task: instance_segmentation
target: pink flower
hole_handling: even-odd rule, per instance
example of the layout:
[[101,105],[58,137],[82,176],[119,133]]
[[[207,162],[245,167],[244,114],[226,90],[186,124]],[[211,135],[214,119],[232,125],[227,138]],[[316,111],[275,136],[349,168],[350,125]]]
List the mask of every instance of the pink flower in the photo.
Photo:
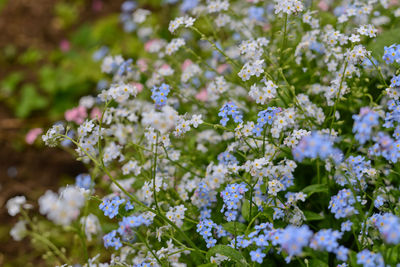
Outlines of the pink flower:
[[34,128],[30,130],[29,131],[26,135],[25,138],[26,143],[31,145],[32,144],[33,144],[36,139],[43,131],[41,128]]
[[164,64],[159,68],[162,69],[166,70],[171,68],[168,64]]
[[206,89],[202,89],[195,97],[196,99],[201,101],[204,102],[208,100],[208,93]]
[[80,124],[84,122],[84,120],[87,116],[86,108],[82,106],[78,106],[78,107],[68,110],[65,113],[65,119],[68,121],[73,121],[78,124]]
[[132,84],[136,87],[138,92],[141,92],[143,89],[143,85],[141,83],[137,83],[133,82]]
[[64,52],[68,52],[70,49],[70,44],[68,40],[64,39],[60,42],[59,46],[61,50],[62,51]]
[[190,59],[186,59],[183,63],[181,67],[182,71],[183,71],[188,67],[193,64],[191,60]]
[[318,3],[318,7],[323,11],[327,11],[329,8],[329,7],[328,3],[323,0]]
[[103,4],[101,0],[93,0],[92,5],[92,10],[96,12],[98,12],[102,10],[103,6]]
[[217,69],[217,71],[220,75],[221,74],[230,67],[229,66],[228,64],[221,64],[223,65],[219,65]]
[[266,32],[270,30],[271,28],[271,24],[264,24],[263,29],[264,32]]
[[92,119],[96,119],[100,120],[102,115],[102,113],[99,108],[96,107],[92,109],[90,114],[90,118]]
[[150,52],[150,49],[153,43],[157,41],[156,39],[151,39],[153,40],[150,40],[146,42],[144,47],[145,49],[145,51]]
[[142,72],[146,71],[148,67],[147,63],[145,59],[138,59],[136,63],[140,70]]

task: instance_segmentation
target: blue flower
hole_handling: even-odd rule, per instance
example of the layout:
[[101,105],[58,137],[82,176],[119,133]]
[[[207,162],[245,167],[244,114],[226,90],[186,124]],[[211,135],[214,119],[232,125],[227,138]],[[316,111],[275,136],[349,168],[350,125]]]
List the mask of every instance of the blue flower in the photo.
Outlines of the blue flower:
[[183,0],[183,2],[180,7],[180,9],[182,12],[186,12],[191,10],[197,6],[198,4],[198,0]]
[[376,143],[371,147],[369,149],[369,154],[372,155],[378,156],[382,156],[387,160],[392,162],[395,163],[397,162],[400,156],[400,141],[394,141],[391,137],[386,134],[382,132],[378,132],[378,133],[373,139]]
[[117,250],[122,247],[122,244],[119,237],[116,237],[116,230],[114,230],[109,233],[103,236],[103,239],[104,245],[106,248],[110,247],[114,247],[115,250]]
[[384,204],[385,200],[382,196],[377,196],[377,197],[374,202],[374,206],[377,208],[381,207],[381,206]]
[[364,249],[364,250],[358,253],[357,256],[357,263],[363,265],[363,267],[383,267],[385,266],[383,258],[381,254],[379,253],[372,252],[366,249]]
[[104,215],[109,217],[110,218],[114,218],[118,213],[119,206],[126,200],[121,199],[117,196],[115,196],[115,197],[110,200],[111,199],[104,199],[102,203],[99,206],[99,207],[104,213]]
[[400,45],[396,44],[394,44],[388,47],[385,46],[384,48],[384,52],[383,59],[387,64],[396,62],[399,63],[400,61]]
[[134,205],[128,200],[125,206],[125,210],[128,211],[134,209]]
[[399,87],[400,85],[400,75],[396,75],[398,76],[394,76],[392,77],[390,87]]
[[234,122],[238,123],[243,122],[242,118],[242,114],[237,110],[237,107],[235,103],[231,101],[223,105],[223,106],[218,114],[218,116],[222,118],[220,121],[220,122],[223,126],[227,126],[226,125],[229,120],[228,115],[229,115],[233,118]]
[[91,180],[91,176],[88,174],[83,173],[76,176],[76,186],[77,186],[84,189],[89,189],[91,188],[93,184]]
[[260,136],[263,129],[264,125],[268,123],[270,126],[273,122],[273,120],[276,114],[280,112],[281,112],[281,108],[272,107],[268,107],[267,109],[258,113],[258,116],[257,123],[254,128],[252,132],[256,134],[256,136]]
[[400,243],[400,218],[390,213],[386,213],[382,215],[377,214],[377,218],[375,224],[384,240],[388,243],[390,244],[394,244],[396,245]]
[[251,260],[254,262],[260,263],[261,264],[262,263],[265,256],[266,256],[265,252],[264,254],[260,248],[256,249],[258,250],[252,251],[250,252]]
[[339,246],[337,250],[335,252],[336,255],[338,260],[342,261],[346,261],[348,260],[349,250],[349,249],[343,246]]
[[331,212],[335,214],[335,218],[339,219],[340,218],[344,218],[354,214],[358,214],[358,211],[352,206],[354,205],[356,201],[351,191],[347,189],[343,189],[339,191],[337,195],[333,196],[332,197],[329,204],[329,209],[331,209]]
[[364,144],[367,141],[371,139],[371,135],[373,127],[379,125],[379,115],[374,111],[373,111],[367,107],[363,107],[365,108],[361,108],[360,113],[359,115],[353,115],[354,122],[353,131],[355,134],[356,132],[355,138],[360,144]]
[[224,152],[220,154],[219,153],[218,158],[219,162],[224,165],[237,164],[238,164],[238,162],[235,156],[234,156],[228,152]]
[[209,248],[214,247],[217,241],[217,240],[213,238],[209,238],[207,239],[206,240],[206,244],[207,248]]
[[221,197],[223,198],[224,204],[221,210],[222,213],[225,209],[227,209],[224,214],[227,216],[227,221],[235,221],[237,218],[238,213],[237,213],[236,209],[238,209],[238,205],[239,201],[243,198],[244,193],[248,191],[247,187],[246,189],[246,185],[245,183],[235,184],[237,183],[229,185],[221,192]]
[[351,231],[352,224],[353,223],[349,220],[346,221],[341,224],[341,230],[342,232]]
[[338,149],[333,147],[333,143],[332,139],[327,135],[322,134],[314,132],[308,136],[304,136],[296,147],[292,151],[294,159],[300,162],[305,158],[315,158],[319,157],[322,159],[326,159],[329,155],[334,155],[334,159],[338,164],[342,160],[342,156],[343,156],[342,152]]
[[302,252],[303,247],[308,247],[309,241],[313,234],[311,230],[305,225],[298,227],[290,225],[278,232],[273,236],[272,241],[274,243],[280,244],[283,250],[289,255],[286,259],[287,262],[289,262],[293,256],[300,255]]
[[262,247],[268,246],[268,244],[269,244],[266,236],[262,234],[252,240],[256,243],[257,246]]
[[121,76],[125,74],[125,73],[128,74],[131,72],[132,72],[132,68],[129,66],[131,65],[133,61],[132,59],[128,59],[128,60],[122,62],[118,67],[117,73]]
[[337,239],[341,238],[343,234],[343,233],[340,232],[336,230],[328,229],[323,229],[316,233],[313,237],[311,241],[310,247],[316,250],[320,250],[324,251],[333,252],[339,247],[339,242],[338,244]]
[[152,91],[152,95],[151,98],[155,101],[156,107],[157,108],[159,109],[165,105],[166,105],[167,101],[167,97],[170,91],[170,86],[164,83],[159,87],[154,86],[151,90]]
[[264,19],[264,8],[260,7],[252,6],[248,9],[248,17],[251,19],[259,21],[263,21]]

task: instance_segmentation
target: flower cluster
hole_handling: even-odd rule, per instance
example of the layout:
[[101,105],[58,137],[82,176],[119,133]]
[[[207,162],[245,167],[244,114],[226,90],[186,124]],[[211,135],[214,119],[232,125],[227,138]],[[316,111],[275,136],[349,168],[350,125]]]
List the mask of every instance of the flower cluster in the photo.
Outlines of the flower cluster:
[[[395,26],[399,24],[400,12],[394,1],[314,1],[165,0],[151,3],[128,1],[122,5],[121,22],[135,42],[134,49],[129,45],[124,49],[101,49],[95,56],[104,80],[93,95],[82,97],[78,107],[67,112],[66,121],[57,123],[41,139],[49,146],[63,145],[87,166],[87,173],[78,175],[73,186],[62,187],[58,194],[48,190],[39,200],[40,215],[31,221],[25,218],[35,212],[23,197],[12,198],[6,205],[11,216],[23,215],[10,233],[17,240],[39,233],[44,240],[50,236],[31,222],[48,219],[59,226],[51,231],[78,236],[87,257],[83,263],[80,257],[63,258],[63,248],[56,256],[66,263],[95,266],[197,266],[211,264],[276,266],[285,264],[317,266],[395,266],[399,261],[395,248],[400,242],[398,162],[400,158],[400,45],[387,43],[389,34],[396,38]],[[99,258],[109,258],[111,252],[111,263],[100,263]],[[113,51],[124,51],[124,55],[114,55]],[[372,57],[384,53],[383,57]]]
[[383,59],[387,62],[385,63],[391,64],[395,62],[399,63],[400,61],[400,45],[396,44],[392,44],[391,46],[387,47],[384,48],[384,52]]
[[332,138],[325,134],[317,133],[315,132],[310,135],[303,137],[299,143],[293,150],[293,155],[296,160],[301,162],[305,158],[310,158],[314,159],[318,157],[322,159],[325,159],[331,156],[337,161],[340,162],[342,157],[340,149],[334,148]]
[[151,90],[152,91],[152,95],[151,97],[154,101],[156,105],[157,108],[159,109],[167,104],[167,97],[170,91],[170,86],[166,84],[163,83],[162,85],[158,87],[154,86]]
[[239,207],[240,200],[242,199],[245,192],[248,191],[245,184],[241,183],[242,184],[232,184],[227,186],[224,191],[221,192],[221,196],[223,199],[224,203],[222,207],[221,212],[225,211],[224,215],[225,214],[227,221],[235,221],[237,218],[238,213],[237,211]]
[[221,118],[220,122],[223,126],[227,126],[226,125],[229,120],[228,115],[230,115],[233,119],[235,123],[242,122],[242,115],[238,108],[234,102],[229,102],[223,105],[218,114],[222,119]]

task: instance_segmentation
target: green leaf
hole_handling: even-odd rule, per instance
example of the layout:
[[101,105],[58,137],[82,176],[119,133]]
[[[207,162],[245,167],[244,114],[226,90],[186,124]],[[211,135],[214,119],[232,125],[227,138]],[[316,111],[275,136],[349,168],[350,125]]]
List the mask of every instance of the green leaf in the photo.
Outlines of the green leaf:
[[316,258],[313,259],[309,259],[309,265],[307,266],[312,267],[329,267],[329,265],[325,262],[318,259],[314,259]]
[[209,258],[217,253],[218,253],[225,256],[234,261],[238,263],[238,266],[246,266],[248,265],[245,259],[241,253],[233,248],[226,245],[216,245],[209,250],[206,255],[207,259],[211,259]]
[[396,26],[395,28],[388,30],[386,30],[375,38],[367,45],[367,49],[371,51],[372,51],[372,55],[378,60],[382,60],[381,59],[384,53],[384,48],[385,46],[389,46],[395,43],[397,43],[400,38],[400,32]]
[[16,107],[16,115],[19,117],[25,117],[29,115],[31,111],[35,110],[42,109],[47,106],[48,102],[46,98],[42,96],[37,93],[34,86],[30,84],[27,84],[23,86],[21,94],[21,99],[17,106]]
[[208,263],[206,264],[198,265],[198,267],[215,267],[219,266],[215,263]]
[[222,225],[225,230],[232,234],[235,234],[235,223],[236,225],[236,234],[239,235],[244,233],[246,229],[246,225],[243,224],[238,222],[229,222]]
[[305,215],[307,221],[323,220],[324,218],[324,216],[320,215],[320,214],[309,211],[304,211],[304,215]]
[[265,189],[267,189],[266,184],[262,183],[260,186],[260,188],[261,192],[265,194],[267,190]]
[[39,61],[43,58],[41,51],[31,48],[29,49],[19,56],[18,61],[21,64],[25,65],[37,63]]
[[13,92],[14,92],[18,85],[23,79],[24,78],[22,73],[20,72],[14,72],[7,76],[1,83],[0,87],[1,93],[7,96]]
[[310,197],[312,194],[317,193],[328,193],[328,186],[325,184],[315,184],[308,186],[301,190],[303,193],[307,194],[307,197]]
[[249,219],[250,215],[250,201],[245,199],[243,202],[242,207],[242,215],[246,221],[247,221],[251,220]]
[[350,250],[349,254],[350,258],[349,256],[350,260],[350,266],[360,266],[357,263],[357,255],[354,251]]

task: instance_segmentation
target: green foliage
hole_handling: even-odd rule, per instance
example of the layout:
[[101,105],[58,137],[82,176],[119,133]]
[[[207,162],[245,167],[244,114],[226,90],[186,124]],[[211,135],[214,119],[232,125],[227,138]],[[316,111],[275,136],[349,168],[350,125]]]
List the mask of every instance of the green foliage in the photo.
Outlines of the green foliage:
[[45,108],[48,104],[48,100],[44,97],[38,94],[34,85],[30,84],[25,84],[21,89],[21,96],[20,101],[16,107],[15,112],[18,117],[25,117],[27,116],[33,111]]
[[308,210],[304,211],[303,212],[305,216],[307,221],[310,221],[323,220],[325,217],[317,213],[310,211],[306,211]]
[[209,258],[217,253],[218,253],[229,258],[237,263],[237,266],[248,266],[248,265],[243,255],[238,251],[233,248],[230,247],[225,245],[216,245],[208,250],[207,255],[206,254],[207,259],[211,259]]
[[23,79],[24,77],[22,73],[20,72],[14,72],[10,74],[1,81],[0,88],[1,96],[3,97],[7,97],[13,93],[16,89],[18,85]]
[[246,221],[249,221],[250,219],[250,201],[248,200],[244,200],[242,206],[242,215]]
[[306,194],[307,194],[307,197],[310,197],[312,194],[317,193],[328,193],[329,188],[327,184],[313,184],[306,187],[302,190],[301,191]]
[[20,55],[18,59],[18,63],[24,65],[29,65],[37,63],[43,58],[42,52],[39,50],[32,48],[27,49],[24,53]]
[[60,27],[64,29],[72,25],[76,22],[79,17],[79,12],[80,4],[76,2],[74,3],[64,2],[60,2],[55,5],[55,7],[54,12],[57,18],[58,24],[59,22]]

